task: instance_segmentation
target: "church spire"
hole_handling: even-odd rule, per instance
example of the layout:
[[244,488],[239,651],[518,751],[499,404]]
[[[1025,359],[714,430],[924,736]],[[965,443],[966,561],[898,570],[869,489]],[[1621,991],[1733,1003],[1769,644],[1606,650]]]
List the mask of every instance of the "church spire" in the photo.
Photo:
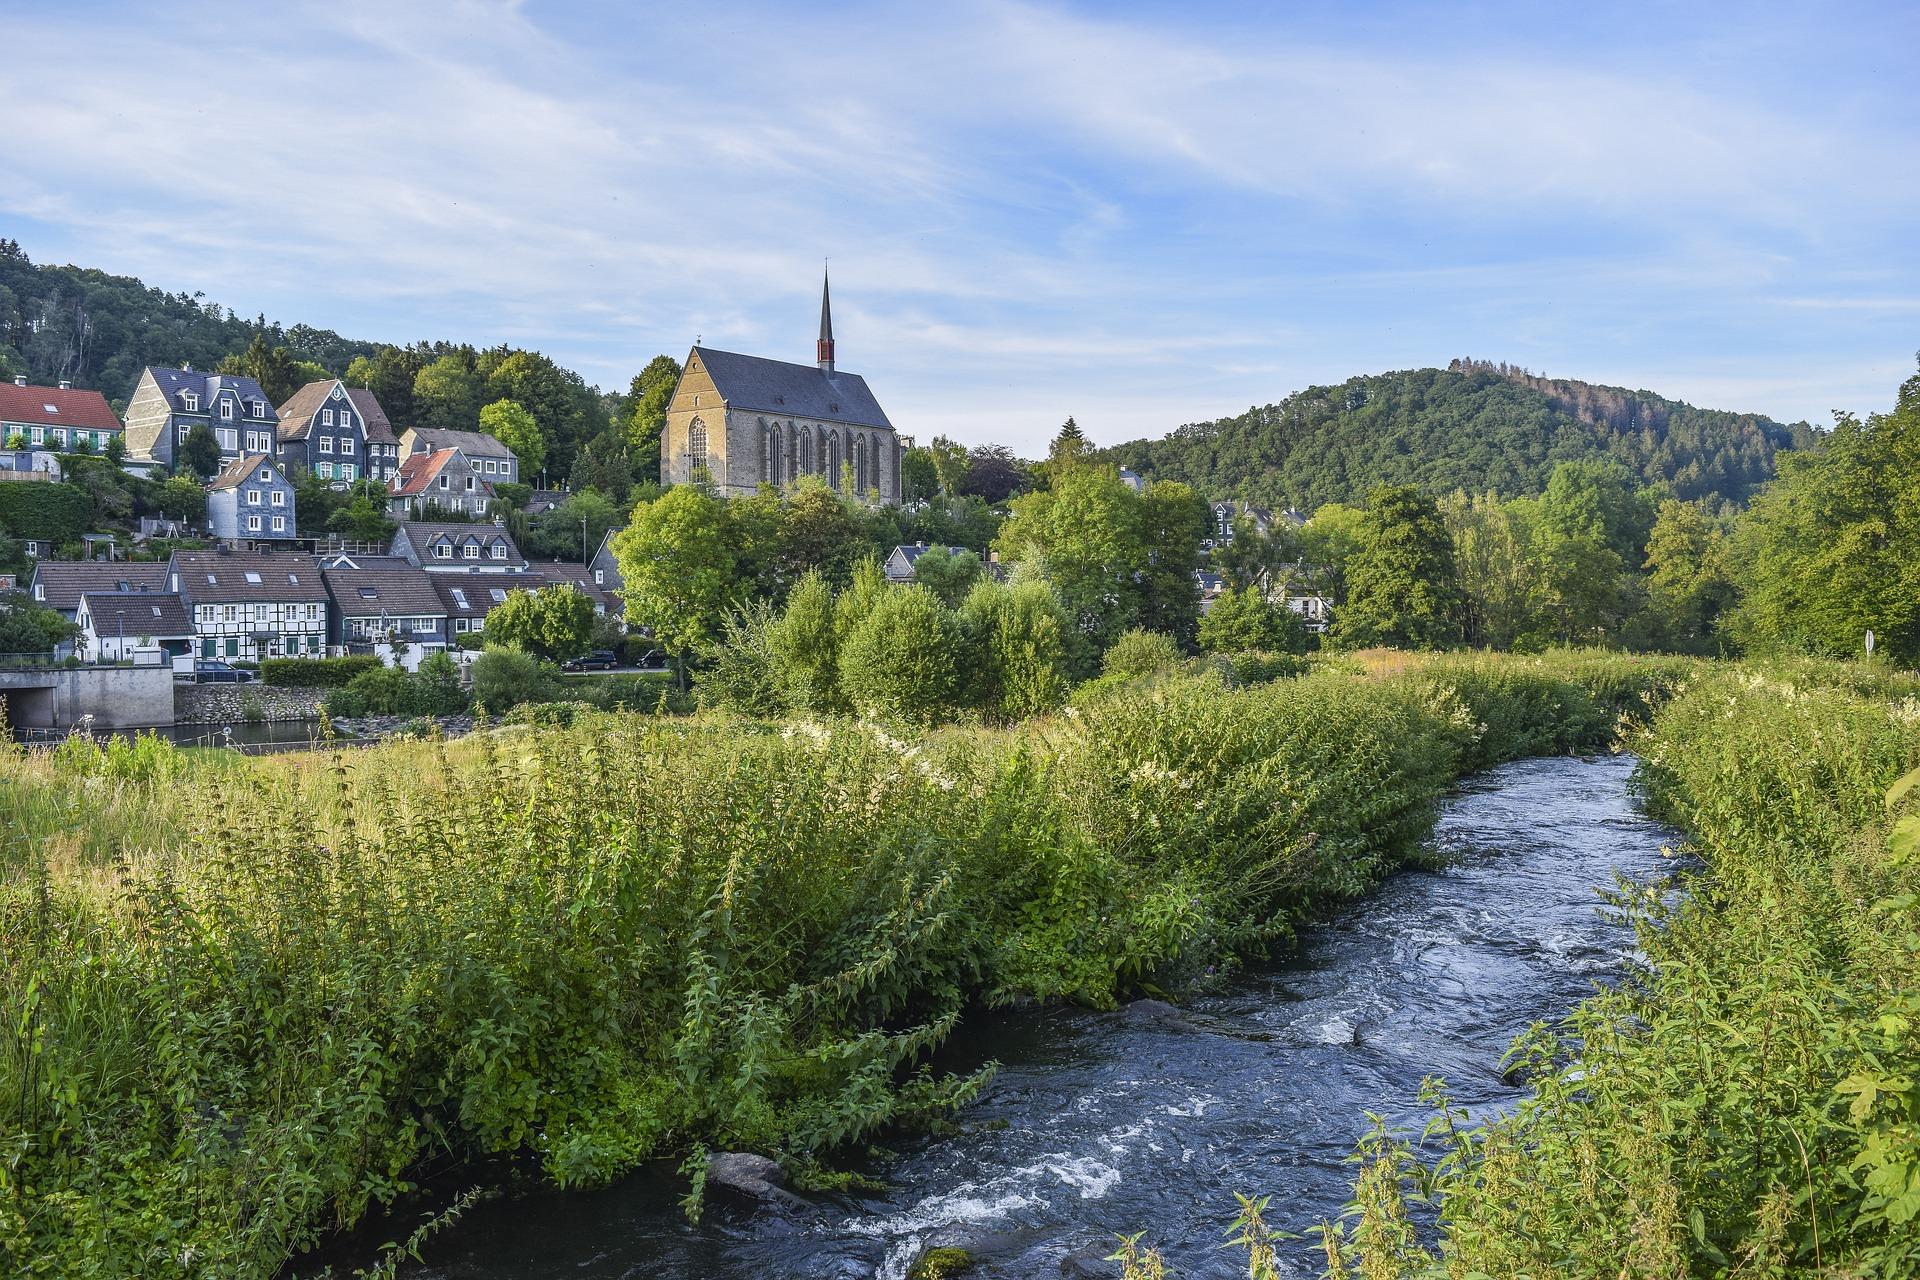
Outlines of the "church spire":
[[829,375],[834,374],[834,343],[831,324],[829,286],[826,272],[823,267],[823,287],[819,336],[817,344],[817,362],[820,370]]

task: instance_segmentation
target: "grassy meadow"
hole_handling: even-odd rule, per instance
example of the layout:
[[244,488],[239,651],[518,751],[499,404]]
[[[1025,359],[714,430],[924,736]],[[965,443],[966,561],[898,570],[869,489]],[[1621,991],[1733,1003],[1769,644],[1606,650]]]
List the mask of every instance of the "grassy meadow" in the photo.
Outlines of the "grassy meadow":
[[1576,653],[1534,658],[1347,657],[1305,676],[1237,690],[1208,675],[1169,676],[1110,688],[1059,714],[1009,728],[953,727],[902,737],[867,725],[582,713],[567,727],[496,726],[463,739],[261,759],[182,753],[155,742],[4,755],[0,777],[0,1273],[53,1276],[268,1276],[323,1236],[396,1202],[422,1174],[502,1157],[526,1163],[562,1185],[598,1184],[652,1157],[684,1158],[696,1200],[703,1151],[743,1148],[775,1154],[805,1183],[832,1185],[832,1152],[890,1127],[927,1123],[971,1098],[985,1078],[933,1075],[926,1056],[979,1006],[1058,998],[1104,1007],[1134,992],[1174,991],[1279,944],[1315,904],[1356,894],[1421,847],[1444,791],[1460,774],[1520,755],[1600,748],[1696,669],[1688,662]]

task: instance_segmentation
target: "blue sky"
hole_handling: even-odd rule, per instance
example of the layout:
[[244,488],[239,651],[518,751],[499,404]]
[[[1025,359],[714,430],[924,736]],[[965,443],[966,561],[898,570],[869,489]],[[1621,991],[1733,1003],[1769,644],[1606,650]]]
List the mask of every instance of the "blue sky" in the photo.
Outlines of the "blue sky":
[[603,386],[622,386],[652,353],[710,345],[810,361],[821,259],[832,257],[841,366],[866,374],[902,431],[1037,448],[1070,412],[1103,443],[1243,410],[1312,383],[1473,355],[1790,419],[1886,407],[1920,347],[1920,5],[1474,4],[1055,5],[1020,3],[717,5],[510,3],[137,4],[0,2],[0,28],[14,52],[0,76],[0,229],[41,261],[73,261],[364,339],[440,337],[538,347]]

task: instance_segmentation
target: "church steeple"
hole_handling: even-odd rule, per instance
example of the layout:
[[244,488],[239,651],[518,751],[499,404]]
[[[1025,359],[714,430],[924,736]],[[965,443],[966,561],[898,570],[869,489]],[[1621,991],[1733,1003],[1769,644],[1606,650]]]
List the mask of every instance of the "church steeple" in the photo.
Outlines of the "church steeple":
[[831,324],[829,286],[826,272],[823,267],[823,286],[819,336],[817,344],[817,362],[820,370],[829,375],[834,374],[834,343]]

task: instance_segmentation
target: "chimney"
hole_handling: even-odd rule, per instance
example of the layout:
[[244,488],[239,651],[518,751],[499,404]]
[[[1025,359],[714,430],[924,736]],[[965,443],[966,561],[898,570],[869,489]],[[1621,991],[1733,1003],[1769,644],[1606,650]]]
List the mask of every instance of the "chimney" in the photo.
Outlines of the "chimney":
[[71,381],[67,379],[60,379],[58,383],[58,389],[63,390],[71,390]]
[[23,387],[27,386],[27,377],[24,375],[16,375],[13,380],[15,385]]
[[183,362],[181,371],[189,373],[194,372],[190,362]]

